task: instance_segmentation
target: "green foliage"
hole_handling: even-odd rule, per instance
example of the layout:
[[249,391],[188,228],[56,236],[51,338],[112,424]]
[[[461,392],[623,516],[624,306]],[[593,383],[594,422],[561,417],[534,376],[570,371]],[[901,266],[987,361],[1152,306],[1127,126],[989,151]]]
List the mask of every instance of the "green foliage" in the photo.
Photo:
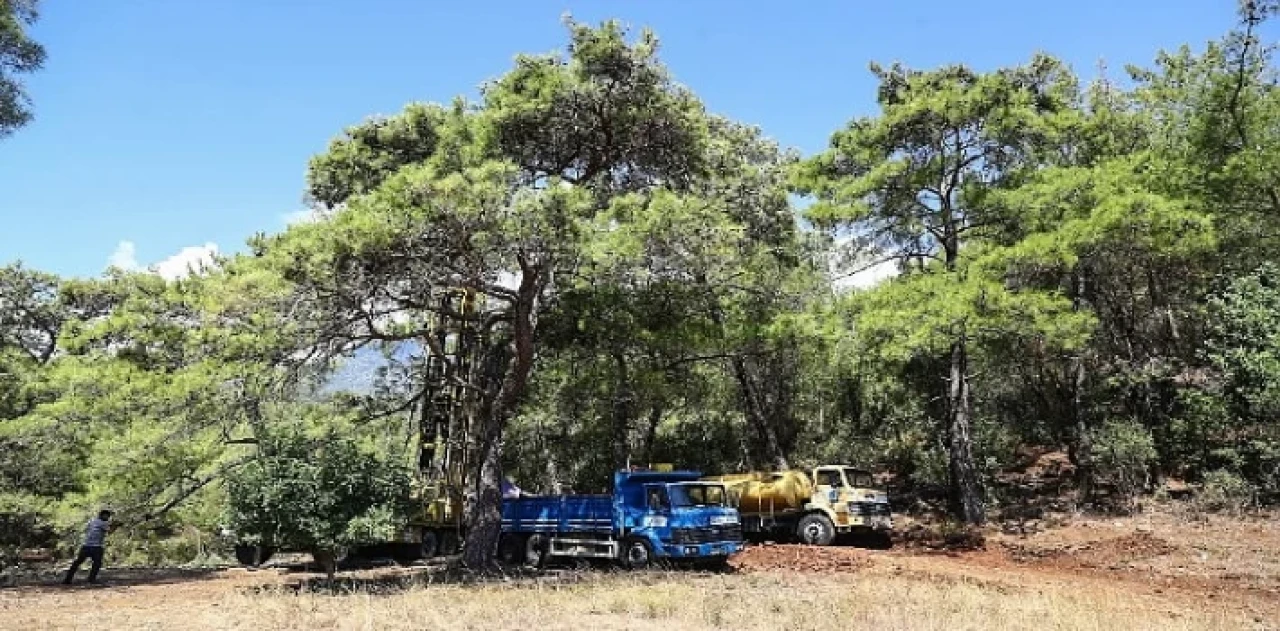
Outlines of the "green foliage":
[[1113,419],[1092,430],[1095,461],[1095,473],[1098,482],[1113,489],[1115,499],[1128,502],[1148,485],[1150,477],[1150,468],[1158,456],[1151,432],[1140,424],[1130,420]]
[[567,55],[517,56],[515,68],[482,90],[488,124],[484,134],[501,154],[519,166],[532,180],[553,177],[598,190],[631,191],[667,184],[685,187],[704,172],[702,143],[706,124],[701,104],[690,92],[675,85],[657,58],[658,38],[646,29],[635,43],[627,42],[627,32],[617,21],[606,21],[598,29],[569,20],[565,21],[571,35]]
[[44,48],[27,36],[26,29],[37,20],[39,0],[4,0],[0,5],[0,138],[8,135],[31,120],[30,103],[22,84],[16,75],[29,73],[41,68],[46,56]]
[[1227,393],[1239,414],[1247,418],[1272,419],[1280,417],[1280,283],[1277,279],[1280,267],[1269,263],[1250,274],[1233,280],[1223,292],[1210,298],[1208,304],[1211,325],[1205,351],[1212,366],[1225,376]]
[[1254,486],[1236,474],[1223,470],[1214,470],[1205,474],[1203,481],[1196,493],[1194,502],[1197,509],[1204,512],[1225,512],[1238,515],[1254,502]]
[[260,440],[259,454],[227,476],[226,482],[229,505],[228,523],[242,540],[298,549],[332,550],[340,547],[391,540],[410,510],[409,495],[411,475],[403,460],[371,449],[354,438],[330,429],[311,437],[287,426]]

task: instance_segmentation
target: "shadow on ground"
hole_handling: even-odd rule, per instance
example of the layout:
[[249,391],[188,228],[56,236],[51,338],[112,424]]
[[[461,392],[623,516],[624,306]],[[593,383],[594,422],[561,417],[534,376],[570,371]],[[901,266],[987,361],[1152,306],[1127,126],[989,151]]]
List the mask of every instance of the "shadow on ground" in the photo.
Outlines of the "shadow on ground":
[[99,574],[97,584],[86,583],[86,573],[82,570],[77,576],[71,586],[61,584],[64,568],[43,570],[31,572],[18,576],[8,576],[8,582],[0,583],[0,590],[21,592],[40,592],[54,590],[106,589],[147,585],[160,585],[186,583],[216,578],[223,568],[104,568]]
[[409,567],[386,571],[340,573],[331,580],[323,576],[313,576],[279,585],[250,587],[250,592],[287,591],[298,593],[341,595],[357,593],[363,595],[393,595],[419,588],[435,586],[457,586],[480,587],[488,586],[525,587],[559,586],[587,583],[611,576],[626,575],[641,583],[668,581],[671,574],[678,573],[686,576],[734,573],[735,569],[729,566],[714,569],[674,566],[664,566],[645,571],[629,571],[607,563],[571,563],[553,564],[541,569],[496,565],[484,571],[474,571],[453,563],[431,567]]

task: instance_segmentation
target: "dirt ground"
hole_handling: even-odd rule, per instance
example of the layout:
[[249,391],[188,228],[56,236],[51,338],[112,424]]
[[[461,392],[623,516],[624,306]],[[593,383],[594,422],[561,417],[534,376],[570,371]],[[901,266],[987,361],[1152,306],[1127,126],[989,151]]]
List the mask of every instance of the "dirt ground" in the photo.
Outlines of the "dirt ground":
[[521,628],[744,629],[847,627],[857,623],[892,629],[1280,629],[1280,524],[1274,519],[1214,519],[1192,522],[1169,513],[1126,519],[1075,519],[1032,535],[989,535],[982,550],[951,551],[899,545],[889,550],[787,545],[755,545],[736,557],[727,573],[663,572],[554,571],[540,577],[517,577],[468,585],[447,579],[440,567],[390,568],[344,573],[337,589],[316,589],[317,577],[304,571],[283,569],[186,571],[106,570],[106,587],[60,586],[51,574],[0,589],[0,629],[144,629],[252,628],[343,629]]

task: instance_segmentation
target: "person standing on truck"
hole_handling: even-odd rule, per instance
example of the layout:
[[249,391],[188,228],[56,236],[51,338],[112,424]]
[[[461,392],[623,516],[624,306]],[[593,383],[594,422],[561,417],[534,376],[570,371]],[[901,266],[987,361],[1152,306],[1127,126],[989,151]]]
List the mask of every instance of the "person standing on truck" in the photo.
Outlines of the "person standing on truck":
[[105,547],[105,538],[110,529],[110,520],[113,513],[107,509],[103,509],[92,519],[87,524],[83,543],[74,562],[68,570],[63,580],[63,584],[70,585],[75,574],[85,560],[91,560],[92,563],[87,582],[92,584],[97,582],[97,576],[102,566]]

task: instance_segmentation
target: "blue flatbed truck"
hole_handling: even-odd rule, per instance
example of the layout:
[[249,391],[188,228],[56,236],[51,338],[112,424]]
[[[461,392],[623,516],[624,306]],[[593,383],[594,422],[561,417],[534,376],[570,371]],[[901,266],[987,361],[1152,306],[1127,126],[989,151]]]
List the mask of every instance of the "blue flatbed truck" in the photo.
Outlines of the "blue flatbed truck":
[[737,509],[730,505],[724,485],[700,480],[701,474],[695,471],[631,471],[615,473],[611,495],[578,495],[532,496],[504,499],[499,554],[504,562],[541,566],[551,558],[616,560],[630,569],[642,569],[662,562],[685,561],[708,566],[723,565],[730,556],[742,550],[744,538]]

